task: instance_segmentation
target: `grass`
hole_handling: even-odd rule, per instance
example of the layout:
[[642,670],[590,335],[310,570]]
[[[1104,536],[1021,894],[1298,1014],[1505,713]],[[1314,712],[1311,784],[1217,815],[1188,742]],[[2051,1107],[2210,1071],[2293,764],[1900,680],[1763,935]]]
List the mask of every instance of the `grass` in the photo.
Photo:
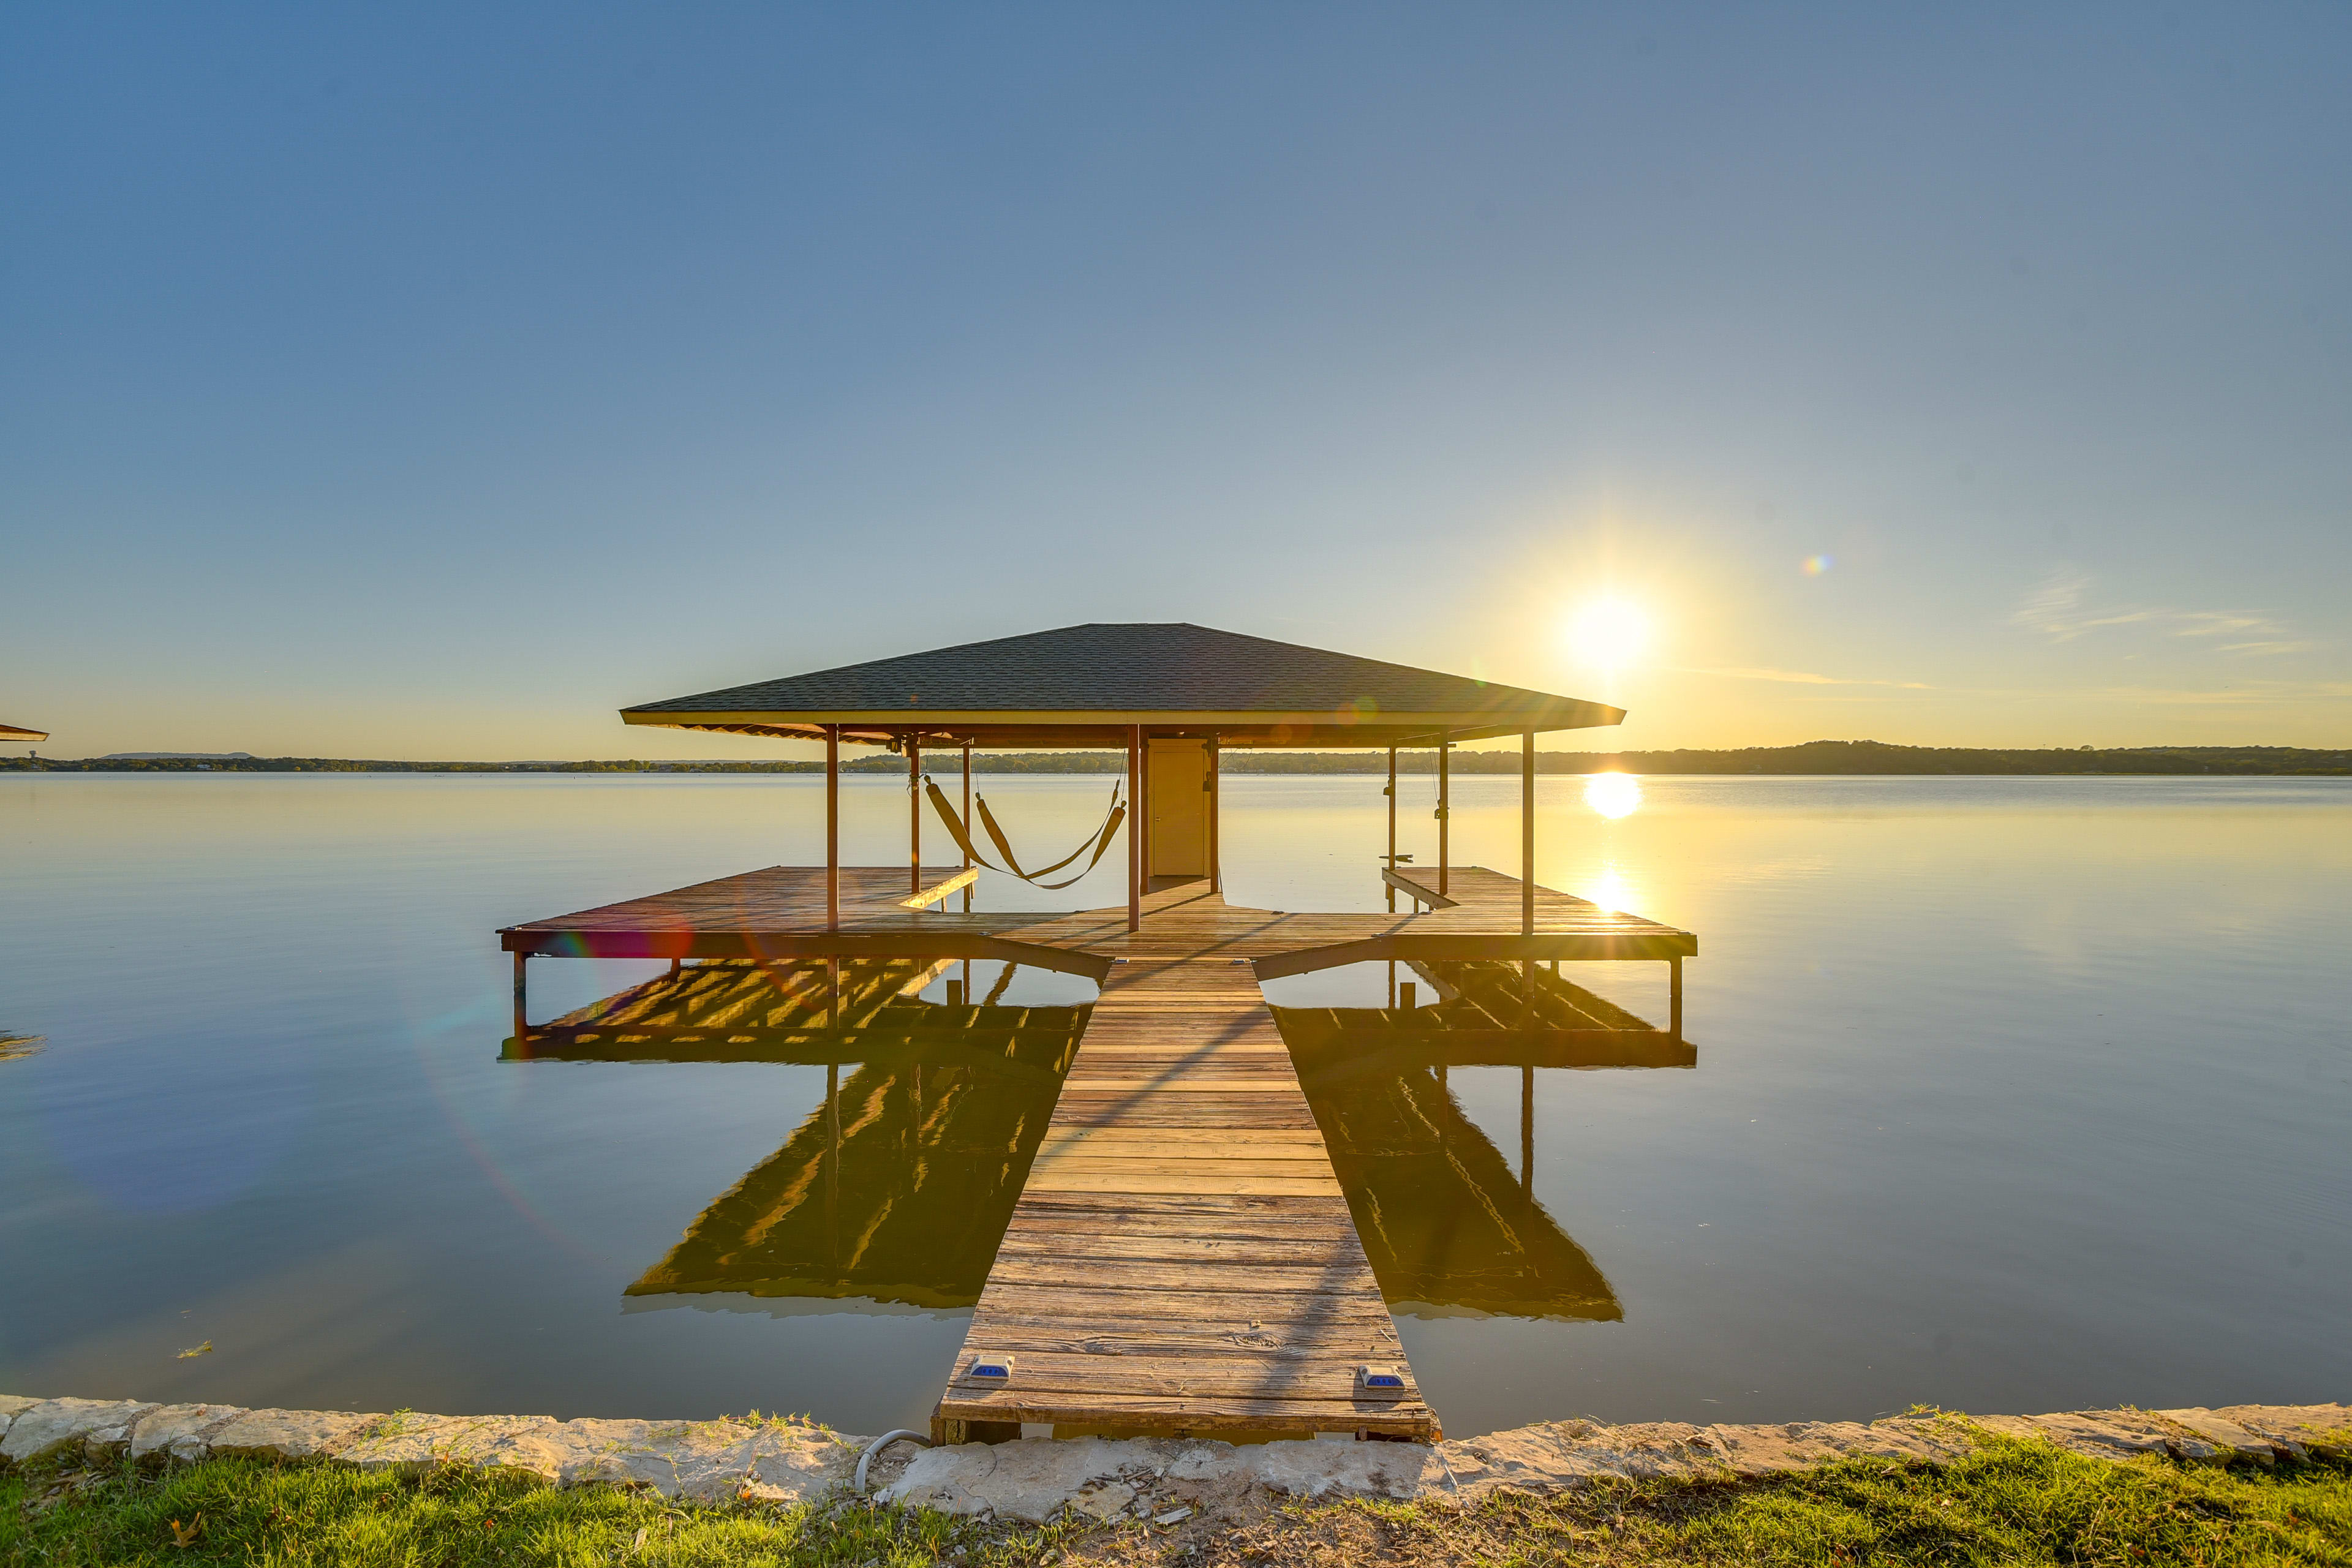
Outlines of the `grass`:
[[1236,1531],[1186,1562],[1274,1568],[1313,1563],[1440,1563],[1641,1565],[1793,1564],[2110,1564],[2129,1568],[2148,1564],[2352,1563],[2352,1466],[2332,1461],[2289,1467],[2193,1467],[2155,1458],[2119,1462],[2074,1456],[2049,1445],[1987,1435],[1975,1457],[1946,1467],[1858,1458],[1753,1482],[1615,1483],[1547,1498],[1506,1493],[1467,1505],[1353,1503],[1289,1513]]
[[782,1563],[893,1568],[944,1563],[971,1568],[1031,1568],[1058,1555],[1065,1528],[1005,1529],[912,1510],[871,1509],[866,1504],[683,1506],[647,1493],[595,1486],[562,1490],[455,1466],[412,1478],[336,1467],[216,1460],[149,1475],[129,1468],[0,1477],[0,1564],[87,1565],[236,1563],[245,1568],[322,1564],[393,1568],[509,1568],[520,1564],[716,1568]]
[[1549,1498],[1502,1494],[1469,1505],[1351,1503],[1263,1510],[1242,1523],[1204,1517],[1166,1531],[1140,1524],[1008,1528],[864,1505],[689,1507],[600,1486],[561,1491],[454,1468],[421,1477],[220,1460],[152,1476],[127,1469],[0,1478],[0,1564],[232,1563],[261,1568],[320,1563],[436,1568],[522,1564],[819,1564],[881,1568],[942,1563],[967,1568],[1160,1563],[1174,1568],[1334,1568],[1343,1564],[2046,1564],[2089,1565],[2309,1563],[2352,1565],[2352,1466],[2336,1459],[2276,1468],[2192,1467],[2151,1458],[2121,1463],[2075,1457],[2044,1444],[1989,1436],[1975,1457],[1946,1467],[1855,1459],[1757,1482],[1611,1484]]

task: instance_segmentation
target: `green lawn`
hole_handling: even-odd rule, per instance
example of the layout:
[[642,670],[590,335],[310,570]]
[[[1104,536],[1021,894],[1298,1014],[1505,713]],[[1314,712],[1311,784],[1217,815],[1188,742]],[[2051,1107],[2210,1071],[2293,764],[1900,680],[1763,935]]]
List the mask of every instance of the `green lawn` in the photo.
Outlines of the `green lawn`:
[[129,1470],[0,1478],[0,1563],[341,1564],[443,1568],[513,1564],[949,1564],[1011,1568],[1061,1561],[1217,1565],[1494,1563],[2121,1564],[2352,1563],[2352,1466],[2337,1460],[2270,1469],[2084,1459],[2041,1444],[1990,1437],[1975,1458],[1944,1468],[1859,1459],[1756,1483],[1612,1485],[1549,1499],[1498,1497],[1471,1506],[1351,1504],[1276,1510],[1239,1525],[1200,1519],[1165,1531],[1140,1525],[1011,1529],[867,1506],[691,1508],[596,1486],[564,1492],[454,1469],[417,1478],[222,1460],[145,1477]]

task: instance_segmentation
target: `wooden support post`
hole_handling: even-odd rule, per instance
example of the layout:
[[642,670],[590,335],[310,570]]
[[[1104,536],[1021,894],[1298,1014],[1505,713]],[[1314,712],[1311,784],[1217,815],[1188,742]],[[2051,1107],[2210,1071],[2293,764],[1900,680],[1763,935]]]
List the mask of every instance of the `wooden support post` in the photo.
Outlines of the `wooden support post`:
[[922,806],[920,767],[921,748],[919,735],[909,734],[906,741],[910,815],[910,896],[921,893],[923,885],[920,846]]
[[1450,807],[1449,790],[1449,764],[1450,741],[1441,731],[1437,750],[1438,794],[1437,817],[1439,862],[1437,891],[1441,897],[1448,893]]
[[1140,844],[1144,827],[1137,780],[1141,768],[1142,726],[1130,726],[1128,752],[1129,845],[1129,931],[1139,933],[1140,922],[1143,863]]
[[825,805],[827,931],[838,931],[840,924],[839,780],[839,724],[825,725],[826,742]]
[[[1536,778],[1536,731],[1524,731],[1521,775],[1522,808],[1521,935],[1529,937],[1535,933]],[[1528,979],[1532,989],[1532,966]]]
[[[1393,744],[1387,751],[1387,846],[1383,868],[1392,873],[1397,863],[1397,749]],[[1384,878],[1387,910],[1391,913],[1395,912],[1396,890],[1392,884],[1387,884]],[[1393,985],[1393,963],[1391,963],[1391,982]]]
[[1208,805],[1208,825],[1209,868],[1212,892],[1222,894],[1222,875],[1220,847],[1221,787],[1221,759],[1220,738],[1213,733],[1206,742],[1206,775],[1203,785],[1211,796]]
[[[967,739],[962,747],[961,810],[964,841],[970,843],[972,825],[972,746]],[[973,889],[969,883],[962,891],[963,912],[971,912]],[[971,866],[971,855],[965,854],[962,858],[961,868],[968,870]],[[966,961],[966,989],[969,990],[969,962]]]
[[1139,740],[1139,766],[1137,780],[1138,816],[1142,830],[1139,845],[1141,860],[1141,885],[1147,893],[1150,890],[1153,870],[1151,816],[1153,795],[1148,734]]
[[517,950],[513,954],[512,1010],[513,1035],[516,1046],[520,1048],[527,1041],[527,1000],[526,966],[529,953]]
[[1532,1158],[1534,1136],[1534,1121],[1532,1102],[1534,1081],[1534,1067],[1529,1065],[1522,1067],[1522,1101],[1520,1125],[1522,1151],[1521,1164],[1521,1186],[1524,1198],[1532,1202]]
[[1668,959],[1670,970],[1670,1013],[1669,1034],[1676,1043],[1681,1043],[1683,1033],[1683,961],[1679,955]]
[[828,1062],[826,1082],[827,1151],[824,1161],[825,1199],[828,1263],[837,1266],[839,1254],[838,1231],[838,1212],[842,1132],[838,1097],[838,1063]]

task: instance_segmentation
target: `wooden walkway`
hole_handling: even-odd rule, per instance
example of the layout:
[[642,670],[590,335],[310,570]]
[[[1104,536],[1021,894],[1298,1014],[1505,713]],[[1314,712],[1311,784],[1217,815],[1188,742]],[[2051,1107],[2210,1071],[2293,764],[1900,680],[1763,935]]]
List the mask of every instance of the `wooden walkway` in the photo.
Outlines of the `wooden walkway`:
[[[1440,1425],[1419,1394],[1287,1049],[1256,982],[1358,961],[1510,961],[1534,987],[1531,960],[1650,959],[1673,965],[1674,1038],[1679,1044],[1680,963],[1697,949],[1691,933],[1538,888],[1532,934],[1521,931],[1521,882],[1476,867],[1454,868],[1442,898],[1429,873],[1388,874],[1391,884],[1429,909],[1412,912],[1305,913],[1233,907],[1201,880],[1151,891],[1133,932],[1125,910],[964,913],[940,907],[964,874],[927,868],[915,892],[907,869],[843,868],[841,928],[827,931],[823,869],[779,867],[503,930],[501,945],[517,954],[519,1019],[524,954],[698,958],[994,958],[1087,975],[1104,984],[933,1421],[939,1440],[1012,1437],[1034,1427],[1074,1433],[1213,1434],[1232,1437],[1338,1433],[1435,1439]],[[973,1363],[1008,1357],[1009,1377],[976,1377]],[[1360,1378],[1366,1366],[1397,1382],[1381,1388]]]
[[[935,1441],[1018,1436],[1020,1426],[1050,1426],[1065,1436],[1083,1432],[1296,1436],[1328,1431],[1437,1439],[1438,1421],[1419,1395],[1311,1111],[1247,962],[1226,956],[1129,959],[1116,965],[1083,1037],[933,1421]],[[1365,1389],[1359,1370],[1368,1364],[1402,1375],[1402,1387]],[[1009,1378],[979,1379],[971,1368],[1010,1355]]]

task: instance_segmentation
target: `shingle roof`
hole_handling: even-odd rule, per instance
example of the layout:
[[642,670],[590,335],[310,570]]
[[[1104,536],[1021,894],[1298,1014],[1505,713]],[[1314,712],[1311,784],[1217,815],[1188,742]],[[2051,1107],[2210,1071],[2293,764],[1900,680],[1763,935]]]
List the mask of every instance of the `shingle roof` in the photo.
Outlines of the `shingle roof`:
[[1558,729],[1618,722],[1622,711],[1604,705],[1184,623],[1092,623],[881,659],[635,706],[623,711],[627,721],[800,733],[814,722],[845,723],[855,729],[986,731],[1006,740],[1012,728],[1043,731],[1130,721],[1213,729],[1246,744],[1252,717],[1296,732],[1294,743],[1382,743],[1370,731]]

